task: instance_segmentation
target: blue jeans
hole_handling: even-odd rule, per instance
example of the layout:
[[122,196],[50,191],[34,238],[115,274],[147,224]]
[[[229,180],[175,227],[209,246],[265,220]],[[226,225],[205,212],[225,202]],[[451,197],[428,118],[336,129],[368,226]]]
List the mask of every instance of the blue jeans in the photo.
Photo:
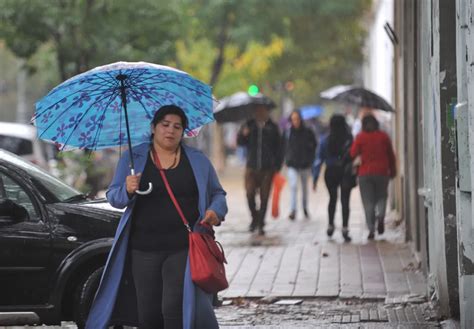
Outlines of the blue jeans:
[[302,205],[304,210],[308,209],[307,208],[308,190],[308,186],[307,182],[310,175],[310,168],[299,169],[291,167],[288,167],[287,173],[290,190],[290,212],[296,212],[297,196],[298,179],[300,179],[302,190]]

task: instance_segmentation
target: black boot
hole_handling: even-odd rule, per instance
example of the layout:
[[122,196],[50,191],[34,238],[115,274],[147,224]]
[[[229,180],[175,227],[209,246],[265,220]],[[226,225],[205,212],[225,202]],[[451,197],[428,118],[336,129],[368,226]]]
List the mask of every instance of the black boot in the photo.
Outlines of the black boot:
[[345,242],[351,242],[352,239],[351,238],[349,235],[349,231],[347,227],[343,227],[342,231],[342,235],[344,239]]
[[334,232],[334,225],[329,225],[327,229],[327,233],[328,237],[332,237],[332,236]]
[[383,217],[379,217],[378,219],[378,223],[377,230],[379,235],[383,234],[385,229],[384,224],[384,219]]

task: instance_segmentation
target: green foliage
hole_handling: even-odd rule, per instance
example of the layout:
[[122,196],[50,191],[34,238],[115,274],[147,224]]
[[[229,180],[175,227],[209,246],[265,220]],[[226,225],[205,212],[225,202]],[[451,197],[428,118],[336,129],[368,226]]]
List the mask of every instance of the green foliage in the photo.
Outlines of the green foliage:
[[120,60],[129,61],[145,61],[173,65],[213,85],[215,96],[221,97],[239,90],[246,90],[249,84],[254,83],[271,96],[280,95],[286,81],[294,81],[295,88],[289,92],[298,105],[318,101],[318,92],[335,84],[352,83],[363,58],[362,48],[365,35],[363,20],[371,5],[371,0],[178,0],[170,2],[162,0],[0,0],[0,37],[16,56],[27,59],[27,66],[49,85],[53,85],[71,76],[96,66]]
[[137,61],[142,60],[156,62],[172,57],[174,52],[173,41],[176,37],[173,23],[176,19],[175,13],[154,0],[137,0],[133,1],[121,0],[77,0],[73,1],[59,0],[34,1],[24,0],[1,0],[0,27],[0,37],[4,39],[7,45],[17,56],[29,59],[37,52],[41,45],[47,42],[52,45],[60,74],[62,80],[96,66],[119,60]]

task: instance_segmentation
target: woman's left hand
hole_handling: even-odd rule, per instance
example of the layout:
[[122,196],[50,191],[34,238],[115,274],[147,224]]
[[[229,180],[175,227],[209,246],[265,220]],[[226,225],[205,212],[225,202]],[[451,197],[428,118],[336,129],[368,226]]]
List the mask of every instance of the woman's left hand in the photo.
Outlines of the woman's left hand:
[[212,210],[207,210],[204,217],[202,221],[202,223],[206,223],[210,225],[217,225],[221,222],[220,221],[216,213]]

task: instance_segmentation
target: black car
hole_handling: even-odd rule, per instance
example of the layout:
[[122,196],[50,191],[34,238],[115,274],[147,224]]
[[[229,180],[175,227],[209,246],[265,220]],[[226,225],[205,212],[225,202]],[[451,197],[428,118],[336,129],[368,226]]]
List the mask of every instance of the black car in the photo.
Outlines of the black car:
[[121,213],[110,206],[105,199],[91,200],[82,194],[31,163],[7,151],[0,150],[0,312],[36,312],[40,324],[58,324],[62,321],[75,321],[79,327],[83,326],[93,298],[96,291]]

